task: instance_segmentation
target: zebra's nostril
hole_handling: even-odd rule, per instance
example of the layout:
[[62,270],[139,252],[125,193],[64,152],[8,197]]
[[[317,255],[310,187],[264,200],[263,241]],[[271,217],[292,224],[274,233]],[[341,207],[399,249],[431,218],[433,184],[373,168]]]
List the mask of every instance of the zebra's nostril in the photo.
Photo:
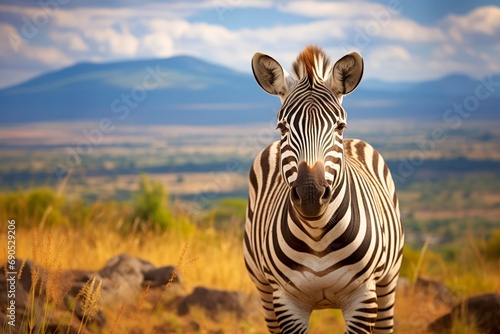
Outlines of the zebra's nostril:
[[301,199],[298,193],[297,188],[296,186],[292,186],[291,191],[291,199],[294,204],[299,205],[301,201]]
[[326,186],[323,194],[321,200],[322,198],[323,203],[322,204],[330,200],[331,196],[331,192],[330,187]]

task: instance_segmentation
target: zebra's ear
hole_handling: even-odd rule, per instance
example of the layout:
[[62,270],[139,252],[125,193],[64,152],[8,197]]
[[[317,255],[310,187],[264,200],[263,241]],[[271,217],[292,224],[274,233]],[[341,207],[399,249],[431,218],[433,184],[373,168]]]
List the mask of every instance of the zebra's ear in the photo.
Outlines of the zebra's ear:
[[351,93],[358,85],[362,79],[364,65],[362,57],[358,52],[352,52],[338,60],[333,67],[331,75],[331,88],[336,95],[340,98],[344,95]]
[[293,84],[294,80],[283,68],[277,61],[268,55],[257,52],[254,55],[252,59],[252,68],[254,76],[259,85],[268,93],[274,95],[278,95],[282,101]]

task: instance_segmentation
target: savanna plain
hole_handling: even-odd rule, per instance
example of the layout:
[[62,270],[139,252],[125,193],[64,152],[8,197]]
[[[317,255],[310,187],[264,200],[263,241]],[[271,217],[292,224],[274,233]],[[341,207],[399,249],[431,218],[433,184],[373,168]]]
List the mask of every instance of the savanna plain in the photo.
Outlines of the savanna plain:
[[[247,190],[247,173],[254,156],[276,138],[275,124],[270,123],[248,126],[207,127],[119,126],[112,134],[85,136],[81,131],[96,129],[93,123],[43,123],[0,129],[0,257],[2,265],[7,261],[8,220],[15,220],[15,254],[21,269],[17,274],[18,286],[25,275],[31,275],[32,288],[26,291],[26,307],[17,313],[16,327],[10,326],[6,317],[0,318],[0,332],[12,333],[267,333],[256,291],[247,275],[243,261],[242,242]],[[470,122],[458,129],[443,129],[447,135],[439,142],[432,140],[431,131],[444,125],[437,123],[423,126],[415,122],[369,120],[349,122],[346,136],[364,139],[380,151],[387,161],[396,182],[407,241],[396,305],[396,333],[427,333],[429,324],[450,311],[453,303],[475,295],[500,292],[500,124],[493,122]],[[69,298],[68,275],[77,271],[98,272],[113,257],[123,253],[146,260],[158,267],[170,265],[176,267],[169,281],[157,287],[143,286],[140,291],[106,303],[101,300],[101,284],[91,276],[77,295]],[[245,310],[242,316],[229,311],[212,316],[201,307],[191,309],[188,315],[179,315],[176,305],[181,295],[187,295],[197,287],[238,292]],[[343,329],[342,313],[337,310],[314,311],[310,321],[310,333],[341,333]],[[472,319],[456,318],[450,333],[479,333]],[[439,290],[424,289],[417,282],[423,280],[441,284],[447,291],[444,298]],[[27,263],[32,263],[31,270],[23,270]],[[0,312],[5,312],[6,305],[0,305]]]

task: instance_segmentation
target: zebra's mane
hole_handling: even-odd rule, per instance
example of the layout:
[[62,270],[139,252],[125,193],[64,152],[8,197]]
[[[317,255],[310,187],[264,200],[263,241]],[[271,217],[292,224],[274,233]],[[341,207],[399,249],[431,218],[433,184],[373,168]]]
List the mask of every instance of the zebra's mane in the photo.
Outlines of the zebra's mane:
[[298,80],[303,80],[306,76],[311,84],[317,82],[324,82],[331,69],[330,60],[323,50],[316,46],[309,45],[299,54],[292,66],[292,70]]

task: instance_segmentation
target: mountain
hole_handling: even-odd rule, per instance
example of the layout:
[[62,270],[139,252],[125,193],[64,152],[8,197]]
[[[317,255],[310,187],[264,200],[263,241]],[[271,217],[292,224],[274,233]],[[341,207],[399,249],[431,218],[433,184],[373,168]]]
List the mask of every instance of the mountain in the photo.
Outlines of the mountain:
[[109,118],[118,118],[126,122],[152,124],[162,123],[177,124],[213,124],[243,122],[256,122],[266,117],[272,107],[277,108],[278,100],[264,94],[250,75],[238,72],[191,57],[179,56],[174,58],[123,62],[103,64],[82,63],[54,72],[46,74],[16,86],[0,90],[0,120],[1,124],[64,120],[81,120]]
[[493,75],[477,80],[458,74],[454,74],[439,79],[416,83],[403,82],[399,83],[390,83],[377,80],[370,80],[362,81],[356,91],[346,99],[344,106],[349,113],[350,118],[354,114],[360,117],[402,118],[420,121],[455,122],[457,118],[480,120],[500,119],[500,75]]
[[[203,125],[267,122],[273,118],[280,104],[278,99],[263,92],[251,74],[243,73],[187,56],[177,56],[172,58],[117,62],[104,64],[82,63],[43,75],[18,85],[0,90],[0,124],[11,124],[43,121],[100,120],[104,118],[116,119],[133,124],[180,124]],[[437,80],[419,83],[391,83],[375,80],[364,80],[354,93],[346,98],[344,104],[350,118],[385,118],[442,119],[444,112],[455,103],[463,103],[468,96],[474,96],[479,82],[464,76],[454,75]],[[480,101],[474,116],[478,118],[499,118],[500,88],[497,84],[488,98]],[[493,76],[493,83],[500,83],[500,76]]]

